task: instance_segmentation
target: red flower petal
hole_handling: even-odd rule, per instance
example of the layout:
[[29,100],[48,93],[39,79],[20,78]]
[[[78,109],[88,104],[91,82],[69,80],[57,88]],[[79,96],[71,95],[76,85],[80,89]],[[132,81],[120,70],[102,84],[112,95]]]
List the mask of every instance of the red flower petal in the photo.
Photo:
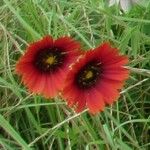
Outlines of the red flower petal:
[[93,93],[89,93],[89,95],[87,97],[87,107],[88,107],[90,112],[93,114],[97,113],[98,112],[103,110],[105,105],[103,98],[103,97],[100,92],[99,92],[95,90]]
[[128,72],[124,73],[121,73],[120,71],[120,75],[118,70],[118,72],[114,73],[109,73],[111,74],[107,73],[103,74],[102,77],[113,80],[122,81],[122,80],[126,80],[129,76]]
[[109,59],[106,63],[105,61],[105,65],[107,65],[109,67],[113,66],[113,67],[117,66],[121,66],[127,64],[128,62],[128,58],[125,56],[118,56],[116,57],[114,58],[116,59]]
[[[32,89],[34,92],[35,93],[39,93],[40,95],[43,91],[44,87],[46,83],[46,80],[44,79],[46,79],[44,75],[42,74],[40,75],[38,75],[37,81],[39,82],[35,82],[35,83],[32,88]],[[29,88],[31,88],[30,86]]]
[[47,76],[46,79],[47,83],[46,81],[44,92],[43,90],[43,95],[47,98],[51,97],[55,97],[57,95],[58,89],[55,84],[54,80],[56,80],[52,77],[54,76]]
[[75,42],[72,38],[68,37],[62,37],[58,39],[57,39],[54,44],[55,44],[56,47],[60,47],[67,51],[71,51],[75,49],[79,49],[80,47],[80,43],[76,41]]
[[78,97],[77,96],[75,100],[78,100],[76,104],[77,104],[76,107],[76,109],[75,109],[78,114],[79,112],[83,111],[84,107],[85,109],[86,104],[86,100],[83,94],[79,94]]
[[106,83],[108,86],[113,88],[120,89],[123,87],[124,83],[124,82],[110,79],[108,79],[104,77],[103,79],[102,77],[102,81]]
[[116,100],[117,100],[119,96],[119,93],[116,88],[115,90],[114,87],[110,86],[110,84],[108,84],[105,82],[101,81],[97,87],[96,90],[102,94],[104,99],[105,103],[110,104],[111,104]]

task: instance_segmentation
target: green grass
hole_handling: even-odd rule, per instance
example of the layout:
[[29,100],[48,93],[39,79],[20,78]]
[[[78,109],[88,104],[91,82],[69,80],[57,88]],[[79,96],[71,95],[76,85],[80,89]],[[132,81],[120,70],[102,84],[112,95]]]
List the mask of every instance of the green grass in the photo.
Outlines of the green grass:
[[[121,13],[118,6],[108,7],[105,0],[12,0],[2,0],[0,3],[0,149],[5,150],[17,150],[21,149],[28,150],[48,150],[52,149],[69,150],[93,150],[97,149],[104,150],[148,150],[150,147],[150,70],[150,1],[140,6],[135,6],[127,13]],[[23,53],[27,44],[36,40],[47,34],[51,34],[55,38],[64,35],[70,35],[81,42],[84,50],[96,47],[100,43],[104,41],[111,41],[115,46],[120,48],[121,52],[128,55],[130,59],[130,63],[128,67],[131,71],[130,77],[121,93],[119,100],[112,106],[106,107],[104,111],[94,116],[89,114],[86,110],[79,114],[74,113],[74,111],[68,108],[63,100],[56,98],[52,100],[47,100],[42,97],[33,95],[28,92],[25,87],[21,84],[20,79],[14,72],[16,62]]]

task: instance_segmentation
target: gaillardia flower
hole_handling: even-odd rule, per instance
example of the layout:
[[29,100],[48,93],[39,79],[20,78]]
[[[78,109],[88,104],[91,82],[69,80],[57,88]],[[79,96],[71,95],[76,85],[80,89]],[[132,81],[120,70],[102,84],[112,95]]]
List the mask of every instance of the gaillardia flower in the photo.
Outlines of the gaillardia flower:
[[76,111],[76,112],[80,112],[86,107],[88,107],[90,112],[94,114],[98,112],[103,110],[105,105],[107,104],[111,104],[116,100],[118,99],[119,95],[119,89],[121,89],[123,85],[125,80],[127,79],[129,75],[129,71],[123,67],[128,62],[128,58],[126,56],[120,55],[117,49],[116,48],[112,48],[109,43],[103,43],[102,45],[94,49],[95,50],[87,51],[84,55],[79,58],[77,62],[73,64],[68,74],[63,91],[62,95],[63,97],[67,102],[70,107],[74,107]]
[[22,76],[22,82],[26,85],[30,92],[37,94],[41,94],[45,96],[46,98],[50,98],[55,96],[59,93],[57,92],[62,89],[66,75],[68,72],[70,64],[75,61],[75,60],[78,56],[80,54],[79,47],[80,49],[80,44],[76,41],[72,39],[69,37],[62,37],[56,40],[53,40],[51,36],[45,36],[43,39],[33,43],[28,46],[24,55],[21,57],[16,65],[16,72]]

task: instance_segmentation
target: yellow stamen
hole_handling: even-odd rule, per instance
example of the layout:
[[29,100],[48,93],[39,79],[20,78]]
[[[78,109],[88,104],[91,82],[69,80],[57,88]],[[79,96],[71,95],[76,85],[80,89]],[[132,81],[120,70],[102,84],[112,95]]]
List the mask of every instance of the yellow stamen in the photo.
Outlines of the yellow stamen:
[[49,57],[44,61],[48,64],[50,64],[50,65],[55,63],[55,56],[51,56]]
[[85,76],[86,79],[89,79],[93,77],[93,72],[92,71],[88,71]]

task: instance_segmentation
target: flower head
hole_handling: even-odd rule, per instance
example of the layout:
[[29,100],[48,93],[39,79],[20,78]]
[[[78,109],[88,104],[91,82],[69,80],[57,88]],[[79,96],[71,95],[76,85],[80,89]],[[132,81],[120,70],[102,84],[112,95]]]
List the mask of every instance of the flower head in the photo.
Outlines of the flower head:
[[121,55],[120,56],[118,50],[116,48],[112,48],[109,43],[105,43],[93,50],[89,51],[83,56],[79,58],[77,62],[73,65],[69,73],[68,74],[63,92],[63,96],[66,100],[67,101],[69,106],[75,108],[76,112],[80,112],[81,111],[86,107],[88,107],[90,112],[94,114],[104,109],[105,104],[111,104],[116,100],[118,99],[119,95],[119,89],[121,89],[123,85],[125,80],[127,79],[129,74],[128,70],[123,67],[128,62],[128,58],[125,56]]
[[26,50],[24,55],[20,58],[16,65],[16,72],[22,76],[22,82],[26,85],[29,90],[30,91],[36,94],[43,94],[46,98],[55,97],[58,92],[58,91],[62,89],[66,75],[68,72],[70,64],[75,61],[76,57],[80,54],[79,50],[80,46],[80,44],[74,40],[69,37],[62,37],[56,40],[53,40],[51,36],[44,36],[43,39],[33,43],[28,46]]

